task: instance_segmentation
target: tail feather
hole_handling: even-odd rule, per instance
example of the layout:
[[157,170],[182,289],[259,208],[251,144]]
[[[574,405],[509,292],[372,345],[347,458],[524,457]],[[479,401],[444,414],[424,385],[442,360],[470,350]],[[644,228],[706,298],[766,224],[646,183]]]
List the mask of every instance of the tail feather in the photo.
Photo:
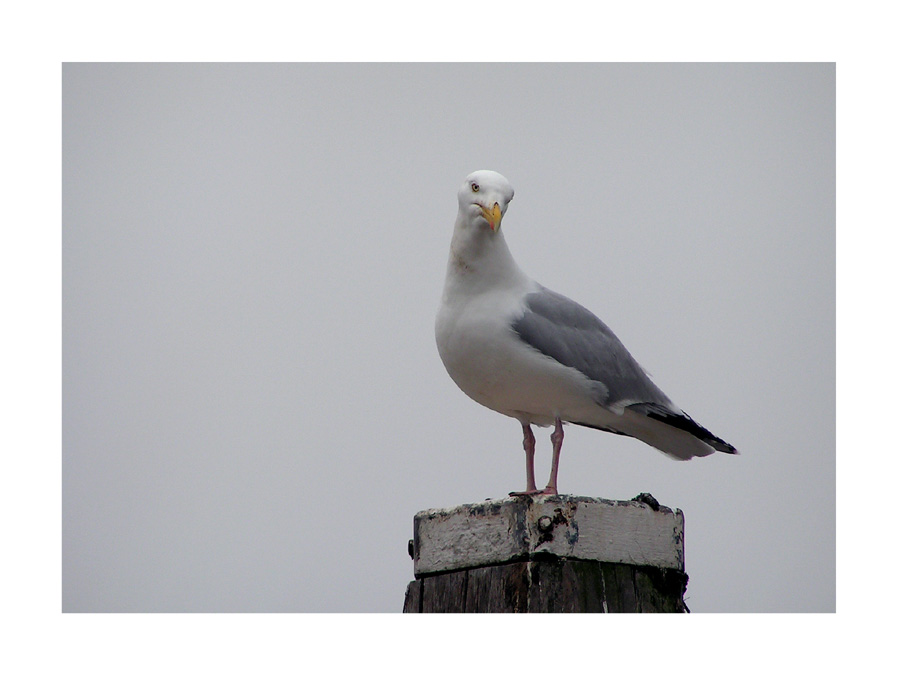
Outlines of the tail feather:
[[627,406],[627,409],[644,415],[649,418],[663,423],[674,428],[685,431],[717,451],[729,454],[738,454],[737,450],[730,444],[713,434],[709,430],[695,422],[691,417],[682,411],[675,411],[655,403],[639,403]]

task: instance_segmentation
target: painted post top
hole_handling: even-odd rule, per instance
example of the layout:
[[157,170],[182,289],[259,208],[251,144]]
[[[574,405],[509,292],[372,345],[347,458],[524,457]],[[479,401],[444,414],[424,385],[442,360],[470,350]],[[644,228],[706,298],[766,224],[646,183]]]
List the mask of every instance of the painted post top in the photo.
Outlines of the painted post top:
[[684,513],[658,504],[652,496],[645,493],[628,502],[570,495],[536,496],[518,496],[443,509],[430,509],[417,513],[414,520],[413,558],[416,578],[433,574],[544,557],[644,565],[684,571]]

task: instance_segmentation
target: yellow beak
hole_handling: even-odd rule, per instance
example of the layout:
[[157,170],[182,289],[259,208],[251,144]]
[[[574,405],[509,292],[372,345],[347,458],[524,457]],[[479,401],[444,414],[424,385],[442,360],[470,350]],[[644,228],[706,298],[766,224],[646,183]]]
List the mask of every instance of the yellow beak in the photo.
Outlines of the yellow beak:
[[495,202],[491,209],[489,210],[483,206],[480,207],[484,217],[488,222],[492,230],[495,231],[499,228],[502,217],[501,210],[498,203]]

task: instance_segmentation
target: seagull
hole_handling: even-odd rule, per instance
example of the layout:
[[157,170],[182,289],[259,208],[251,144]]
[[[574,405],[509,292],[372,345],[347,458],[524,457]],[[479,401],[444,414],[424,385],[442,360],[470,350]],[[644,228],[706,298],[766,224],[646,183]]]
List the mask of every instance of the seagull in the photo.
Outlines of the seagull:
[[[458,190],[459,209],[452,236],[444,289],[434,328],[438,350],[449,376],[465,394],[482,405],[521,422],[526,460],[526,490],[511,495],[557,494],[559,459],[564,435],[563,424],[570,423],[639,439],[674,459],[685,460],[718,452],[738,454],[734,447],[695,422],[657,387],[608,326],[584,307],[534,281],[515,263],[500,225],[515,192],[505,177],[495,171],[479,170],[468,176]],[[551,471],[547,486],[541,491],[536,488],[534,472],[535,438],[530,425],[553,426]]]

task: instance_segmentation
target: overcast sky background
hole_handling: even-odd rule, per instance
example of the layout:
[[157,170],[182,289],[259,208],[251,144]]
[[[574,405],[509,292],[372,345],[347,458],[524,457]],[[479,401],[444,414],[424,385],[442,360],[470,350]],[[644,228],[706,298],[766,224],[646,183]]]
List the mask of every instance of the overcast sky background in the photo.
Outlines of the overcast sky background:
[[[619,499],[645,492],[685,512],[687,603],[693,612],[835,611],[835,70],[832,64],[513,65],[180,65],[67,64],[63,67],[62,296],[63,305],[62,606],[64,611],[222,611],[399,612],[413,568],[406,549],[416,511],[495,498],[525,486],[519,423],[469,401],[445,374],[432,337],[460,181],[480,167],[503,172],[517,191],[503,224],[511,251],[530,276],[590,308],[610,326],[676,404],[743,453],[677,463],[638,441],[568,426],[558,481],[564,493]],[[538,432],[538,478],[549,468],[548,429]]]

